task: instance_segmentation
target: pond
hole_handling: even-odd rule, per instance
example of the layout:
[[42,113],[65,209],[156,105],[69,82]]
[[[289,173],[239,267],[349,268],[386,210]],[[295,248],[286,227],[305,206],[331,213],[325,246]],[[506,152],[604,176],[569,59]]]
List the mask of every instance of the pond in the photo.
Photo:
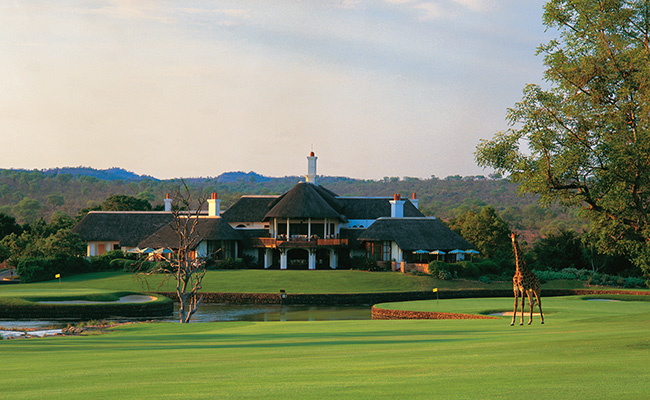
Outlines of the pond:
[[[371,320],[371,306],[325,306],[268,304],[262,305],[240,305],[207,303],[201,305],[191,321],[196,322],[241,321],[316,321],[339,320]],[[53,320],[0,320],[0,327],[12,329],[21,328],[40,328],[54,326],[64,327],[69,323],[78,322],[71,320]],[[154,319],[161,321],[178,322],[178,304],[176,304],[173,316]],[[138,319],[117,318],[108,320],[119,322],[133,321]]]

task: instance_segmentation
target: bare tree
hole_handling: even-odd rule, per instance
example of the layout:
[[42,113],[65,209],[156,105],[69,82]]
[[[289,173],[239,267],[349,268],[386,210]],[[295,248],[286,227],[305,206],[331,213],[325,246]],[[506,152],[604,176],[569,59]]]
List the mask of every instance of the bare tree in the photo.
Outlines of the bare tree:
[[196,232],[199,225],[200,213],[208,197],[199,195],[195,207],[193,207],[191,193],[184,179],[181,185],[172,196],[172,211],[173,219],[169,226],[174,233],[176,242],[170,244],[176,251],[171,257],[168,265],[161,266],[144,273],[145,276],[162,273],[166,275],[160,286],[173,277],[176,281],[176,292],[180,303],[179,312],[180,323],[189,323],[193,315],[197,310],[203,299],[203,295],[199,294],[202,281],[206,273],[205,260],[197,255],[196,249],[202,237]]

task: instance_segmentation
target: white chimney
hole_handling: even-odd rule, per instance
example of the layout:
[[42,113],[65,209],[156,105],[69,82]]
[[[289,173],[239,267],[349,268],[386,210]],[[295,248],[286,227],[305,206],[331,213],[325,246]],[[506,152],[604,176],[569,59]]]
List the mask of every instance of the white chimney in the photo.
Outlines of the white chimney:
[[311,182],[309,183],[317,184],[317,160],[318,156],[317,158],[312,150],[307,158],[308,160],[308,174],[304,177],[306,178],[306,182]]
[[173,200],[170,197],[169,193],[167,193],[165,198],[164,201],[164,211],[167,212],[171,212],[172,210],[172,204]]
[[219,199],[218,198],[217,193],[211,193],[211,197],[207,200],[208,204],[208,216],[211,217],[220,217],[220,204],[221,200]]
[[391,205],[391,217],[394,218],[403,218],[404,216],[404,206],[405,200],[401,200],[401,198],[400,194],[395,194],[393,200],[389,201]]
[[413,192],[411,202],[415,207],[417,209],[419,209],[419,199],[416,198],[416,194],[417,193]]

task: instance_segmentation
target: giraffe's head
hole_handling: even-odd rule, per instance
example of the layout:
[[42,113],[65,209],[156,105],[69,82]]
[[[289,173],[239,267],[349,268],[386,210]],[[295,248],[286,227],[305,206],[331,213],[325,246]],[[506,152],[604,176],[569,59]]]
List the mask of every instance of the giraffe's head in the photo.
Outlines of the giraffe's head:
[[511,234],[511,239],[514,244],[516,241],[516,234],[517,233],[513,232]]

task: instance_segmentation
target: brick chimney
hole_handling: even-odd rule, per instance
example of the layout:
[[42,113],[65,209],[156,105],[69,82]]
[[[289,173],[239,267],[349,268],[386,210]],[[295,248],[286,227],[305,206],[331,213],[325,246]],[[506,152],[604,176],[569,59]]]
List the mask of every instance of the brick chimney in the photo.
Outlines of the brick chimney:
[[208,216],[211,217],[220,217],[220,204],[221,200],[219,199],[218,198],[217,193],[212,192],[210,196],[211,197],[207,200],[208,204]]
[[419,209],[419,199],[417,199],[416,194],[414,191],[412,194],[412,199],[410,200],[413,205],[414,205],[416,209]]
[[167,212],[171,212],[172,210],[172,204],[173,200],[170,197],[169,193],[167,193],[165,199],[163,200],[164,202],[164,211]]
[[405,200],[401,200],[401,198],[400,194],[394,194],[394,196],[393,200],[389,201],[391,205],[391,217],[394,218],[403,218],[404,216],[404,206]]

